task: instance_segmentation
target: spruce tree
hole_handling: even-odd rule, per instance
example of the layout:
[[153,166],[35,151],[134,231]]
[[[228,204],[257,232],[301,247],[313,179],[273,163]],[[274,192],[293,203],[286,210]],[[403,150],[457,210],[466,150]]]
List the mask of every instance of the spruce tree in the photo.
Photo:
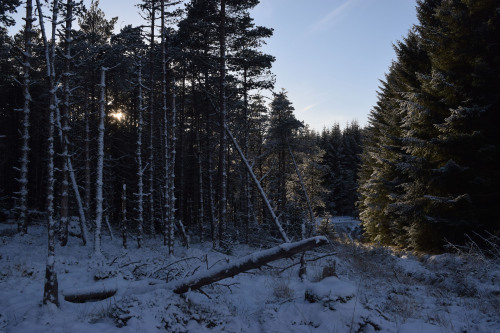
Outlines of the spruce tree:
[[493,124],[495,115],[498,111],[498,92],[491,88],[499,85],[498,72],[498,55],[499,16],[496,1],[472,1],[420,1],[418,30],[424,47],[429,54],[431,69],[419,78],[422,83],[421,91],[410,99],[405,131],[408,138],[408,151],[419,166],[411,176],[415,183],[409,188],[408,199],[414,202],[415,222],[410,236],[415,248],[440,248],[446,239],[453,242],[464,241],[463,235],[472,231],[494,230],[498,215],[492,207],[497,195],[498,178],[492,170],[498,170],[498,132]]

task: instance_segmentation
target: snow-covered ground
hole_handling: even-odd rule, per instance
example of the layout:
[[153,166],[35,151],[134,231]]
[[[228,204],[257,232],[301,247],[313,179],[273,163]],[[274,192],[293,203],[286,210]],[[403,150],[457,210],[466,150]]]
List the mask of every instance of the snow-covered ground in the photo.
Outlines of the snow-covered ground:
[[[78,239],[71,238],[66,248],[56,248],[60,298],[60,307],[41,305],[46,257],[46,230],[41,225],[30,228],[28,235],[20,236],[8,231],[15,227],[2,225],[0,231],[0,332],[260,332],[500,332],[500,263],[472,256],[462,257],[449,254],[417,257],[407,254],[395,253],[383,248],[363,246],[350,241],[337,241],[308,254],[308,281],[302,283],[298,277],[298,258],[284,259],[202,288],[202,292],[193,291],[181,296],[172,292],[166,283],[233,261],[246,254],[259,250],[242,245],[236,246],[231,256],[212,250],[209,243],[194,244],[189,250],[177,245],[174,256],[169,256],[160,238],[146,240],[142,249],[136,249],[133,242],[129,241],[130,250],[121,249],[121,239],[111,240],[107,234],[103,238],[103,258],[99,260],[90,257],[91,247],[82,247]],[[72,303],[64,300],[64,294],[117,290],[115,295],[102,301]]]

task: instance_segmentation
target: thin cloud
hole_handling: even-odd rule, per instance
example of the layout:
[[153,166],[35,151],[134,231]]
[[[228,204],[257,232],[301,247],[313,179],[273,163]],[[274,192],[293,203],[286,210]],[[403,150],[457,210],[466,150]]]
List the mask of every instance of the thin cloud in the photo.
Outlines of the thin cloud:
[[313,104],[309,105],[305,107],[301,110],[301,113],[303,113],[315,107],[317,104]]
[[357,0],[348,0],[336,8],[326,15],[321,19],[312,25],[308,31],[308,34],[313,34],[322,31],[326,30],[338,16],[344,12],[352,3],[356,1]]

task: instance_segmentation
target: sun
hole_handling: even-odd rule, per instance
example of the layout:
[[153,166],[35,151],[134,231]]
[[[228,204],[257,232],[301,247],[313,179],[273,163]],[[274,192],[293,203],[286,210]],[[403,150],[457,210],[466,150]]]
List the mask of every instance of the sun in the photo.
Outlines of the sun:
[[114,118],[115,121],[122,122],[125,118],[125,114],[121,111],[119,110],[109,114],[110,117]]

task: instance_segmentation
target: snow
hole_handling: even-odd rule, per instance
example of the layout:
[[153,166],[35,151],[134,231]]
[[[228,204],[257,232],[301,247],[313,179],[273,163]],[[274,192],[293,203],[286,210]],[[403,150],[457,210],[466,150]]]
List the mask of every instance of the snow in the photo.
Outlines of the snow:
[[[15,228],[15,222],[0,223],[0,332],[111,332],[383,332],[500,332],[500,262],[482,258],[450,254],[417,256],[410,253],[401,253],[384,248],[364,245],[346,239],[308,252],[307,278],[303,283],[298,276],[299,256],[272,262],[260,269],[251,270],[202,288],[202,292],[191,291],[179,296],[173,292],[170,283],[183,280],[205,271],[221,269],[247,256],[257,258],[259,249],[244,245],[235,245],[232,256],[211,250],[211,243],[193,244],[186,250],[179,240],[175,245],[175,256],[169,256],[160,236],[155,239],[144,238],[143,248],[123,250],[120,238],[111,240],[107,232],[102,234],[102,258],[91,257],[92,243],[83,248],[79,239],[71,237],[66,248],[56,247],[55,266],[59,282],[60,306],[41,305],[47,253],[46,225],[33,225],[24,236],[7,232]],[[64,295],[115,289],[117,294],[101,301],[74,303],[64,301]]]

